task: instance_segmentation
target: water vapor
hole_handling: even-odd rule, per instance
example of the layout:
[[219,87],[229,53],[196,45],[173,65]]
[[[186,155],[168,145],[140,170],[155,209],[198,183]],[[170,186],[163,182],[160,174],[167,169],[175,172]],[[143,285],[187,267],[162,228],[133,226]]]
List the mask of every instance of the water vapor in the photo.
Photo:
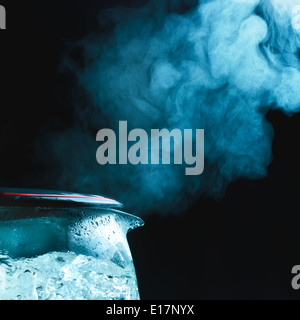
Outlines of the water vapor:
[[[53,162],[59,164],[61,169],[60,188],[87,192],[108,194],[123,202],[128,209],[139,214],[154,211],[166,213],[182,211],[200,196],[221,197],[229,183],[239,178],[256,179],[264,177],[272,160],[273,129],[266,119],[266,113],[271,109],[280,109],[290,115],[300,111],[300,68],[298,51],[300,47],[300,32],[294,28],[296,15],[293,9],[300,2],[291,0],[212,0],[208,1],[151,1],[144,8],[127,9],[114,9],[105,13],[106,18],[114,28],[109,34],[99,33],[90,34],[74,44],[62,62],[63,70],[76,76],[77,82],[76,90],[84,92],[85,100],[74,99],[75,117],[74,126],[63,132],[51,134],[49,143],[53,146]],[[126,166],[121,165],[100,167],[97,163],[95,156],[98,145],[95,139],[97,131],[107,127],[116,130],[121,120],[126,120],[131,128],[156,129],[205,129],[205,173],[197,178],[184,176],[184,167],[172,165]],[[82,49],[84,60],[79,63],[69,53],[76,48]]]

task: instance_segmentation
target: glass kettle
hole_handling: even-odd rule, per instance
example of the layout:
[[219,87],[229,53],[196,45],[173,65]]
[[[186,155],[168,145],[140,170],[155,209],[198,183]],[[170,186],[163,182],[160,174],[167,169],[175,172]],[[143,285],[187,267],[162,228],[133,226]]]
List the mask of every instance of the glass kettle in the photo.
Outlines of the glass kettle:
[[40,190],[26,190],[0,189],[0,300],[140,300],[136,275],[132,257],[126,235],[129,231],[144,225],[141,219],[118,210],[123,206],[117,201],[99,196]]

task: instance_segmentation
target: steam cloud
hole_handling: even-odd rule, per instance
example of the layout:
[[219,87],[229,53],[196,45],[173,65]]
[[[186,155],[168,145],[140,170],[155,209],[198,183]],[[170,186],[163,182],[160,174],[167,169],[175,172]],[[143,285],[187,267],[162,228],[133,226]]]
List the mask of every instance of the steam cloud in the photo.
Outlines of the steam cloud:
[[[143,8],[111,10],[107,16],[116,24],[111,36],[101,34],[91,34],[76,43],[75,47],[84,49],[84,61],[82,66],[68,56],[64,61],[64,68],[75,74],[79,83],[76,89],[87,94],[76,95],[76,117],[74,127],[52,135],[50,140],[53,150],[52,162],[61,165],[60,188],[93,193],[107,194],[123,202],[127,208],[135,213],[142,214],[148,211],[177,212],[184,209],[200,196],[222,196],[229,183],[239,178],[254,179],[264,177],[272,158],[271,146],[274,132],[264,116],[272,108],[283,109],[288,115],[300,111],[300,69],[298,51],[300,44],[300,34],[292,26],[293,17],[292,10],[299,1],[263,0],[212,0],[194,4],[192,9],[182,13],[183,6],[193,1],[153,1]],[[199,177],[188,177],[184,175],[184,166],[131,166],[99,166],[94,158],[99,145],[95,139],[97,131],[103,128],[117,129],[120,120],[126,120],[131,128],[142,128],[148,131],[153,128],[205,129],[205,152],[206,164],[205,173]]]

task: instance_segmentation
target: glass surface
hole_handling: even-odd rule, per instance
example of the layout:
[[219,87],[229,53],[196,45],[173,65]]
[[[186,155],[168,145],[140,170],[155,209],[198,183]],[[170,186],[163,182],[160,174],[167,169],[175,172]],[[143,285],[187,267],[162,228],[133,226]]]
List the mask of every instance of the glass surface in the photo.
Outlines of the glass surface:
[[[135,270],[132,257],[126,236],[129,231],[143,225],[143,221],[136,217],[114,210],[107,209],[103,210],[40,209],[36,208],[26,209],[28,219],[19,219],[21,208],[0,208],[0,300],[139,300],[139,293]],[[31,218],[35,213],[38,218]]]

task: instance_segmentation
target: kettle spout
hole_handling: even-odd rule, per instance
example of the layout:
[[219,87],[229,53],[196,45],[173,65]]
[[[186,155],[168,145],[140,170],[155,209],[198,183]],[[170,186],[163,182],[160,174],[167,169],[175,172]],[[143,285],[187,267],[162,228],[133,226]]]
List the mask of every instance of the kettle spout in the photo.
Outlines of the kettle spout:
[[145,222],[139,217],[126,213],[116,210],[112,210],[117,216],[119,221],[118,222],[123,226],[123,230],[126,234],[130,232],[131,231],[144,226],[145,224]]

